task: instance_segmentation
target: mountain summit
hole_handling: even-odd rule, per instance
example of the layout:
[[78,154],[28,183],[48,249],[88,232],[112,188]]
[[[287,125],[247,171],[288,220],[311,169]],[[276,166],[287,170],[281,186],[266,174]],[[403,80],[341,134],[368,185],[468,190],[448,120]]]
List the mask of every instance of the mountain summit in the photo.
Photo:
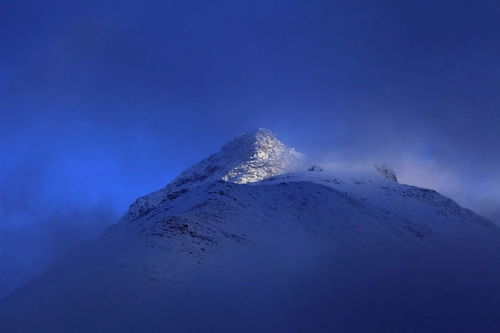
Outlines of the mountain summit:
[[224,145],[219,152],[208,157],[184,171],[167,186],[163,189],[140,198],[131,206],[127,214],[131,220],[157,206],[164,198],[181,193],[198,186],[216,181],[222,181],[239,184],[245,184],[260,181],[292,170],[301,161],[302,155],[279,141],[276,135],[268,129],[260,128],[254,131],[240,135]]
[[[124,217],[95,240],[85,243],[58,260],[47,272],[0,302],[0,332],[352,332],[381,331],[400,332],[411,326],[418,332],[476,331],[479,322],[496,332],[500,331],[500,322],[497,318],[498,300],[487,298],[499,294],[497,266],[500,240],[500,230],[493,223],[432,190],[398,183],[394,171],[383,165],[328,163],[301,169],[298,164],[302,155],[281,143],[271,131],[261,129],[237,137],[222,147],[220,151],[189,168],[164,188],[138,199]],[[482,311],[475,311],[478,300],[482,300]]]
[[255,131],[244,134],[235,138],[222,147],[221,151],[205,159],[191,167],[184,172],[172,182],[171,186],[180,188],[187,185],[191,186],[216,180],[221,180],[239,184],[244,184],[259,181],[285,172],[293,167],[302,156],[292,148],[289,148],[279,141],[275,134],[266,129],[260,128]]

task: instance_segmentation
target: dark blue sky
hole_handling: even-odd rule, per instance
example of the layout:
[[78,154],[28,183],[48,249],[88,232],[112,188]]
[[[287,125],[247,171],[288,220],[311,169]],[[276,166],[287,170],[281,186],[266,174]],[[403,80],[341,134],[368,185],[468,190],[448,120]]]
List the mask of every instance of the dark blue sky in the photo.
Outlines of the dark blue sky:
[[500,95],[497,90],[500,85],[500,7],[497,1],[183,1],[16,1],[0,2],[0,253],[0,266],[5,268],[0,283],[5,291],[40,269],[56,254],[81,239],[90,237],[121,215],[134,198],[161,187],[190,164],[213,152],[235,135],[261,126],[276,131],[283,141],[318,159],[351,159],[384,160],[393,165],[403,181],[433,187],[500,223]]

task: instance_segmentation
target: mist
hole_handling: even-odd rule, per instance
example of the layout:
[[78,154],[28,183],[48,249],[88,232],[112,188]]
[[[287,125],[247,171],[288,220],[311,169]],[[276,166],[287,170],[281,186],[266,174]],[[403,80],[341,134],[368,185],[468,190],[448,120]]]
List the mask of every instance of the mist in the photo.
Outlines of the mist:
[[263,126],[276,132],[282,141],[318,161],[356,160],[385,162],[395,169],[401,182],[433,188],[500,224],[500,162],[498,97],[500,66],[497,59],[500,8],[491,2],[443,1],[376,2],[362,1],[218,1],[148,2],[124,1],[118,7],[114,1],[50,1],[20,1],[0,3],[0,189],[0,296],[8,294],[45,269],[56,257],[83,240],[93,238],[122,216],[133,199],[164,186],[185,168],[219,149],[222,144],[238,134]]
[[[498,285],[498,253],[480,247],[476,250],[457,247],[395,251],[388,249],[365,248],[360,251],[339,251],[330,241],[308,238],[305,234],[291,232],[285,237],[272,237],[258,247],[234,247],[205,262],[204,269],[194,269],[184,281],[175,283],[175,289],[168,285],[146,286],[143,280],[137,280],[125,290],[116,287],[119,283],[111,283],[103,289],[90,289],[98,292],[100,302],[96,302],[96,295],[71,285],[55,286],[53,291],[68,288],[66,295],[35,298],[30,306],[38,309],[31,321],[24,321],[22,327],[31,330],[43,328],[60,331],[70,328],[77,333],[92,330],[131,330],[160,331],[171,330],[185,332],[196,330],[301,332],[305,330],[327,332],[339,330],[353,332],[370,330],[419,332],[424,331],[436,332],[444,330],[494,332],[500,327],[497,314],[500,292]],[[77,300],[79,311],[51,320],[56,314],[67,313],[60,306],[61,299],[68,298]],[[49,273],[44,279],[53,280],[72,264]],[[1,323],[8,328],[10,318],[6,315]],[[16,313],[16,299],[12,298],[10,303],[13,307],[12,312]],[[88,321],[88,313],[93,313],[92,320]],[[43,294],[47,290],[37,290]]]

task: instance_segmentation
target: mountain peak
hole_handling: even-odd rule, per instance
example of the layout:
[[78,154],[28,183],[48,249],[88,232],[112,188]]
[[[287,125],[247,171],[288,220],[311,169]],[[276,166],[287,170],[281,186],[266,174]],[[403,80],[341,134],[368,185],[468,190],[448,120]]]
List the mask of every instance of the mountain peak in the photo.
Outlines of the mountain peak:
[[235,139],[243,137],[252,137],[257,140],[264,138],[272,139],[278,141],[279,141],[276,134],[270,130],[269,129],[258,127],[260,128],[255,129],[255,130],[244,133],[239,136],[238,135]]
[[236,137],[224,145],[220,151],[195,164],[183,172],[163,189],[140,198],[131,206],[127,215],[132,219],[157,206],[164,198],[176,193],[188,191],[190,189],[210,182],[223,181],[240,184],[256,182],[287,172],[295,166],[303,155],[283,144],[274,133],[267,129],[259,128],[251,132],[245,133]]
[[[253,153],[259,152],[267,148],[280,147],[285,146],[279,140],[275,134],[268,129],[258,128],[256,130],[242,134],[234,138],[223,146],[220,152],[217,154],[234,155],[243,159],[253,158]],[[261,158],[265,158],[265,156],[261,156]]]
[[259,128],[257,130],[238,136],[223,147],[220,153],[211,156],[207,160],[212,159],[212,162],[217,162],[219,158],[225,161],[231,161],[233,165],[221,179],[225,181],[242,184],[258,181],[275,176],[288,170],[300,159],[301,154],[283,144],[274,133],[267,129]]
[[243,134],[226,143],[218,153],[212,155],[189,168],[173,181],[172,185],[196,184],[200,182],[204,183],[210,181],[221,180],[241,184],[259,181],[276,175],[284,172],[291,167],[300,158],[301,154],[283,144],[274,133],[267,129],[260,128],[254,131]]

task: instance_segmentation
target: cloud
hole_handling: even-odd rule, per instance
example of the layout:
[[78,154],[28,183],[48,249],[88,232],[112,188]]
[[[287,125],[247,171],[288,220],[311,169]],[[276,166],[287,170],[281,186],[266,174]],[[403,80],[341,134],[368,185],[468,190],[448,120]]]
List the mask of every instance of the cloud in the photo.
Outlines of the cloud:
[[[393,165],[403,182],[430,187],[499,222],[499,169],[500,162],[498,72],[497,13],[489,4],[475,4],[474,10],[467,10],[469,4],[455,2],[443,11],[436,0],[403,4],[311,1],[291,5],[289,1],[224,3],[154,1],[145,5],[124,2],[119,8],[110,1],[85,1],[76,5],[61,1],[46,3],[28,0],[29,6],[16,2],[1,4],[0,29],[12,32],[3,36],[0,58],[0,179],[2,187],[0,198],[0,228],[13,237],[0,243],[0,250],[29,248],[32,254],[52,252],[49,239],[70,225],[75,234],[85,234],[83,225],[102,225],[109,216],[117,218],[134,198],[161,187],[190,164],[210,154],[235,135],[259,127],[269,127],[287,143],[304,152],[334,160],[381,160]],[[35,234],[44,233],[37,249]]]
[[397,170],[398,177],[400,182],[412,185],[434,189],[453,199],[463,206],[473,210],[499,224],[500,224],[499,214],[500,200],[500,183],[493,177],[486,176],[479,171],[476,174],[472,173],[466,175],[462,174],[445,163],[436,160],[431,158],[426,159],[420,156],[409,154],[405,154],[393,159],[392,163]]
[[[68,198],[69,193],[62,192],[55,195],[48,195],[45,182],[48,176],[44,170],[45,165],[41,163],[35,164],[18,163],[13,165],[11,169],[3,172],[0,178],[0,186],[2,190],[0,194],[0,297],[8,294],[46,269],[54,259],[79,242],[94,237],[108,225],[116,219],[111,203],[104,201],[82,205],[76,200]],[[67,196],[63,199],[57,199],[58,195]]]

